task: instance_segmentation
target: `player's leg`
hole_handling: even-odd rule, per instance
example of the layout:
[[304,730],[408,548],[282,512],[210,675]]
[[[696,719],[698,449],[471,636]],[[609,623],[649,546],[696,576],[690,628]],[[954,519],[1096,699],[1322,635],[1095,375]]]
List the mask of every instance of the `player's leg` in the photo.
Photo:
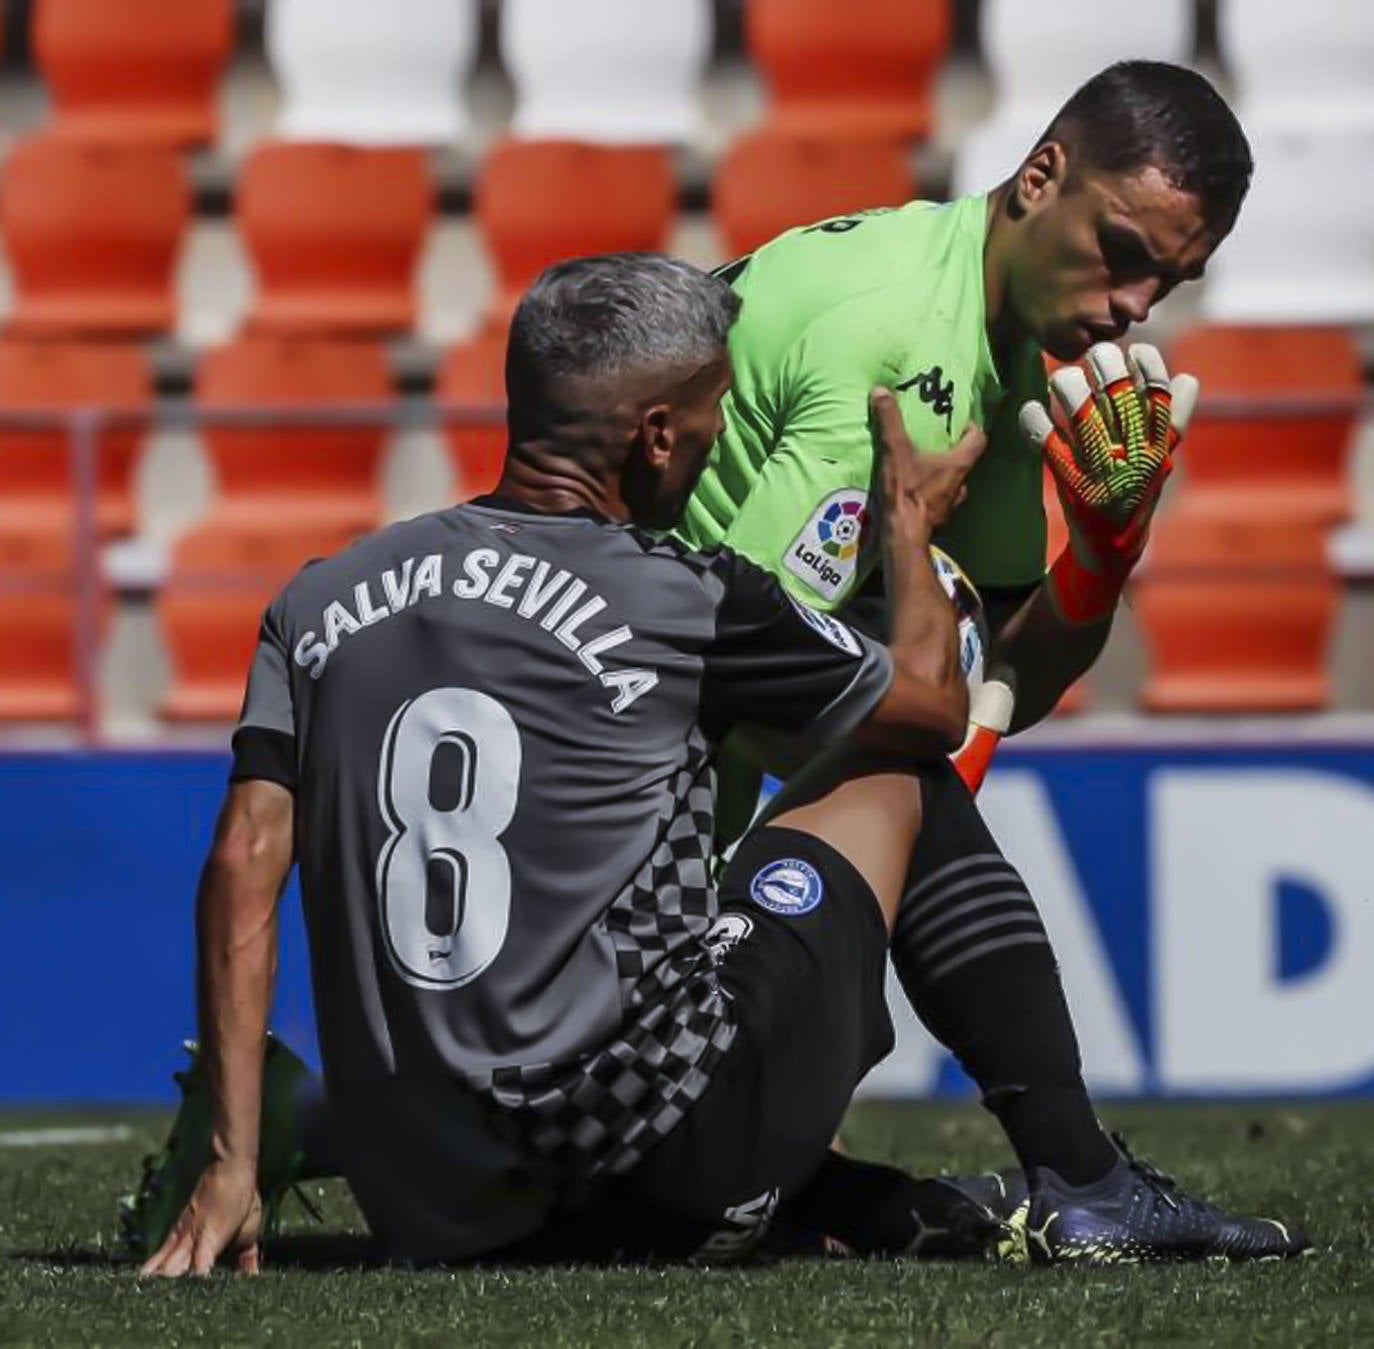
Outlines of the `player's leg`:
[[947,764],[922,772],[924,817],[893,935],[892,958],[913,1007],[980,1086],[984,1103],[999,1118],[1022,1162],[1028,1185],[1008,1187],[1012,1196],[1026,1195],[1026,1228],[1032,1259],[1107,1261],[1225,1256],[1236,1258],[1292,1256],[1310,1248],[1305,1235],[1278,1222],[1227,1213],[1182,1191],[1154,1168],[1139,1162],[1105,1134],[1093,1110],[1082,1076],[1076,1037],[1048,935],[1032,898],[1019,875],[1003,857],[966,787]]
[[[651,1212],[662,1233],[655,1253],[720,1260],[738,1257],[753,1248],[777,1214],[814,1191],[827,1169],[828,1144],[861,1077],[891,1048],[892,1031],[884,996],[888,936],[904,887],[907,860],[920,818],[920,788],[910,774],[852,758],[833,765],[828,788],[744,838],[721,881],[721,916],[709,939],[719,978],[736,1009],[737,1031],[706,1092],[669,1136],[628,1177],[603,1191],[598,1211]],[[854,1185],[848,1188],[852,1229],[835,1206],[828,1233],[861,1250],[893,1254],[913,1248],[932,1233],[906,1209],[888,1204],[881,1218]],[[945,1232],[921,1249],[923,1254],[967,1254],[987,1247],[1006,1230],[984,1206],[941,1186],[939,1210]],[[893,1194],[892,1182],[922,1186],[888,1167],[879,1170],[886,1200]],[[646,1231],[645,1222],[628,1220],[626,1230]],[[929,1213],[936,1197],[921,1195],[923,1210]]]
[[1003,855],[964,784],[950,766],[940,764],[922,773],[926,822],[912,852],[906,888],[892,943],[893,964],[914,1011],[940,1042],[950,1049],[979,1087],[984,1104],[999,1118],[1024,1168],[1049,1166],[1073,1185],[1097,1181],[1115,1165],[1118,1154],[1097,1120],[1082,1078],[1078,1044],[1050,939],[1035,903],[1018,872]]
[[[1024,883],[1002,856],[963,783],[948,763],[922,770],[919,832],[893,925],[892,956],[914,1008],[981,1086],[984,1102],[999,1117],[1024,1164],[1028,1185],[1011,1190],[1026,1199],[1024,1218],[1033,1258],[1094,1260],[1286,1256],[1300,1253],[1311,1245],[1302,1234],[1279,1223],[1230,1214],[1185,1194],[1157,1170],[1139,1162],[1104,1134],[1091,1106],[1081,1075],[1077,1043],[1048,936]],[[812,1195],[813,1221],[831,1226],[854,1219],[839,1207],[853,1188],[867,1188],[876,1213],[887,1203],[882,1177],[856,1178],[856,1187],[844,1187],[845,1158],[827,1162],[827,1183]],[[780,794],[771,819],[805,819],[794,803],[817,799],[834,767],[821,763],[794,780]],[[854,832],[855,841],[871,842],[870,834]],[[980,1189],[969,1195],[987,1202]]]

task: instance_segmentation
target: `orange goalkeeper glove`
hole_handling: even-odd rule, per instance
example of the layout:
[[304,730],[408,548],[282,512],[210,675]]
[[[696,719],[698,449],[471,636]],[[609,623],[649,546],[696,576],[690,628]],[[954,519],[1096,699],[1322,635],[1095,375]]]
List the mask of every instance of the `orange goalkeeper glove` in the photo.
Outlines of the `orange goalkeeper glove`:
[[1092,384],[1081,366],[1067,366],[1051,375],[1050,386],[1067,425],[1061,431],[1043,405],[1033,400],[1023,405],[1019,418],[1022,431],[1046,456],[1064,511],[1070,542],[1048,572],[1052,596],[1060,614],[1074,624],[1096,622],[1111,615],[1127,578],[1143,552],[1152,516],[1172,466],[1172,452],[1183,434],[1198,399],[1199,382],[1189,374],[1170,378],[1158,349],[1146,344],[1132,345],[1127,356],[1111,343],[1092,346],[1085,360]]

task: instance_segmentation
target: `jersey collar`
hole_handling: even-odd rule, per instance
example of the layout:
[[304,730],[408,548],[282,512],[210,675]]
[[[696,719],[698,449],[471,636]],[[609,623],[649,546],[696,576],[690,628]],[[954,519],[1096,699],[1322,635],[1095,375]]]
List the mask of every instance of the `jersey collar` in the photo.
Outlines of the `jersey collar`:
[[542,518],[566,519],[577,518],[586,519],[599,523],[614,523],[606,515],[590,507],[582,506],[563,511],[542,511],[513,496],[499,493],[486,493],[473,498],[466,504],[511,514],[517,514]]

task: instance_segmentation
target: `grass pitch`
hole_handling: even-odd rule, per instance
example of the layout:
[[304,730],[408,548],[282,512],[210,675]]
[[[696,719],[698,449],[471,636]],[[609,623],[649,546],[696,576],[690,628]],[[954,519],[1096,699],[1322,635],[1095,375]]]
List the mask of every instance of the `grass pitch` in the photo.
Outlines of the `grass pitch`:
[[[357,1266],[359,1221],[343,1185],[313,1186],[327,1221],[318,1227],[291,1200],[283,1237],[268,1250],[265,1273],[255,1281],[221,1274],[202,1282],[141,1281],[114,1257],[115,1199],[137,1176],[139,1157],[161,1140],[167,1117],[153,1114],[0,1115],[0,1344],[503,1344],[560,1345],[963,1344],[1052,1345],[1181,1343],[1314,1345],[1374,1343],[1374,1106],[1327,1106],[1123,1106],[1105,1111],[1110,1126],[1125,1129],[1136,1149],[1177,1173],[1183,1183],[1228,1203],[1304,1223],[1319,1245],[1318,1255],[1286,1265],[1041,1270],[894,1262],[791,1262],[752,1270],[499,1269],[411,1272]],[[867,1103],[856,1108],[845,1132],[856,1153],[925,1170],[1003,1167],[1009,1159],[993,1121],[975,1107]],[[123,1124],[130,1135],[117,1141],[15,1146],[14,1130]]]

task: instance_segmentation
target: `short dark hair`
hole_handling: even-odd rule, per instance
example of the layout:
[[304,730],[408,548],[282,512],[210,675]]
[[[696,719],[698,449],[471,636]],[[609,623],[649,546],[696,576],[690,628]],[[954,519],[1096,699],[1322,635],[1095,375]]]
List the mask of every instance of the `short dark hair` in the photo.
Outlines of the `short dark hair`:
[[1191,69],[1164,62],[1134,60],[1115,63],[1084,83],[1060,110],[1037,144],[1054,140],[1074,146],[1089,165],[1108,172],[1126,172],[1154,164],[1178,189],[1198,196],[1208,229],[1219,238],[1232,228],[1249,186],[1254,166],[1250,146],[1235,114],[1208,80]]
[[563,378],[606,378],[648,369],[709,362],[721,356],[741,301],[726,282],[677,259],[646,251],[581,256],[554,264],[539,275],[522,298],[512,319],[506,357],[507,394],[512,407],[525,392],[547,388],[549,380]]

